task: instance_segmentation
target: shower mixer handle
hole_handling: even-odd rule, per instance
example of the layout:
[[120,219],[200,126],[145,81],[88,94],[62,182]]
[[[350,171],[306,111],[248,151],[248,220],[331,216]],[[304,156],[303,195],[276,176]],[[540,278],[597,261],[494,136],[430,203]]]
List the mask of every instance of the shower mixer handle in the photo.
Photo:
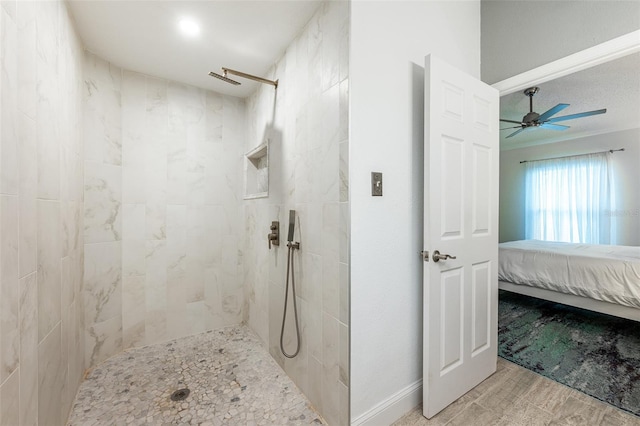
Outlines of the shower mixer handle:
[[276,246],[279,246],[279,222],[277,221],[272,221],[270,228],[272,232],[267,235],[268,242],[269,248],[270,249],[272,248],[272,244]]

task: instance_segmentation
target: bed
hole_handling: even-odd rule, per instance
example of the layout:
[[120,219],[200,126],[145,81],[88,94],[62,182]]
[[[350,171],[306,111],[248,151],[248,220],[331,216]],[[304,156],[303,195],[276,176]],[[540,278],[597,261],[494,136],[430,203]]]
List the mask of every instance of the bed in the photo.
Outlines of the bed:
[[630,319],[640,322],[640,247],[579,244],[532,240],[505,242],[499,245],[499,288],[504,290]]

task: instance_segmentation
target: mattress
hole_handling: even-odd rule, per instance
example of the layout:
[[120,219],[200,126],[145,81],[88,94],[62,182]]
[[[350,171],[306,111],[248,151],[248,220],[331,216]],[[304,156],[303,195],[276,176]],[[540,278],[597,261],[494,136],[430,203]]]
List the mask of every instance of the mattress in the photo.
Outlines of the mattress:
[[640,247],[579,244],[530,240],[499,243],[499,280],[517,284],[526,285],[628,306],[640,308]]

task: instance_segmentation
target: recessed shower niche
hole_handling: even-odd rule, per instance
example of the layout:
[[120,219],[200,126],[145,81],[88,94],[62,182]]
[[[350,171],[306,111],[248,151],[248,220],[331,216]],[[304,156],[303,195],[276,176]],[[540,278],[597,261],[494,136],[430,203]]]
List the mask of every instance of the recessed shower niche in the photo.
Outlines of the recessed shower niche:
[[251,199],[268,197],[269,192],[269,161],[268,157],[269,151],[269,140],[267,140],[252,150],[245,154],[245,194],[244,199]]

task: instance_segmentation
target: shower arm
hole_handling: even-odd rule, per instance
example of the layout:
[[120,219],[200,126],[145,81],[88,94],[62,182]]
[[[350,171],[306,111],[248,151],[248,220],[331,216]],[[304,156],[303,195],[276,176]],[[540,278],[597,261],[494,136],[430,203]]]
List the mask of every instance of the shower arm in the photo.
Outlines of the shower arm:
[[276,89],[278,85],[278,80],[273,81],[263,78],[249,74],[234,70],[228,68],[222,67],[222,72],[223,70],[225,77],[227,73],[231,74],[248,79],[249,79],[263,83],[273,85]]

